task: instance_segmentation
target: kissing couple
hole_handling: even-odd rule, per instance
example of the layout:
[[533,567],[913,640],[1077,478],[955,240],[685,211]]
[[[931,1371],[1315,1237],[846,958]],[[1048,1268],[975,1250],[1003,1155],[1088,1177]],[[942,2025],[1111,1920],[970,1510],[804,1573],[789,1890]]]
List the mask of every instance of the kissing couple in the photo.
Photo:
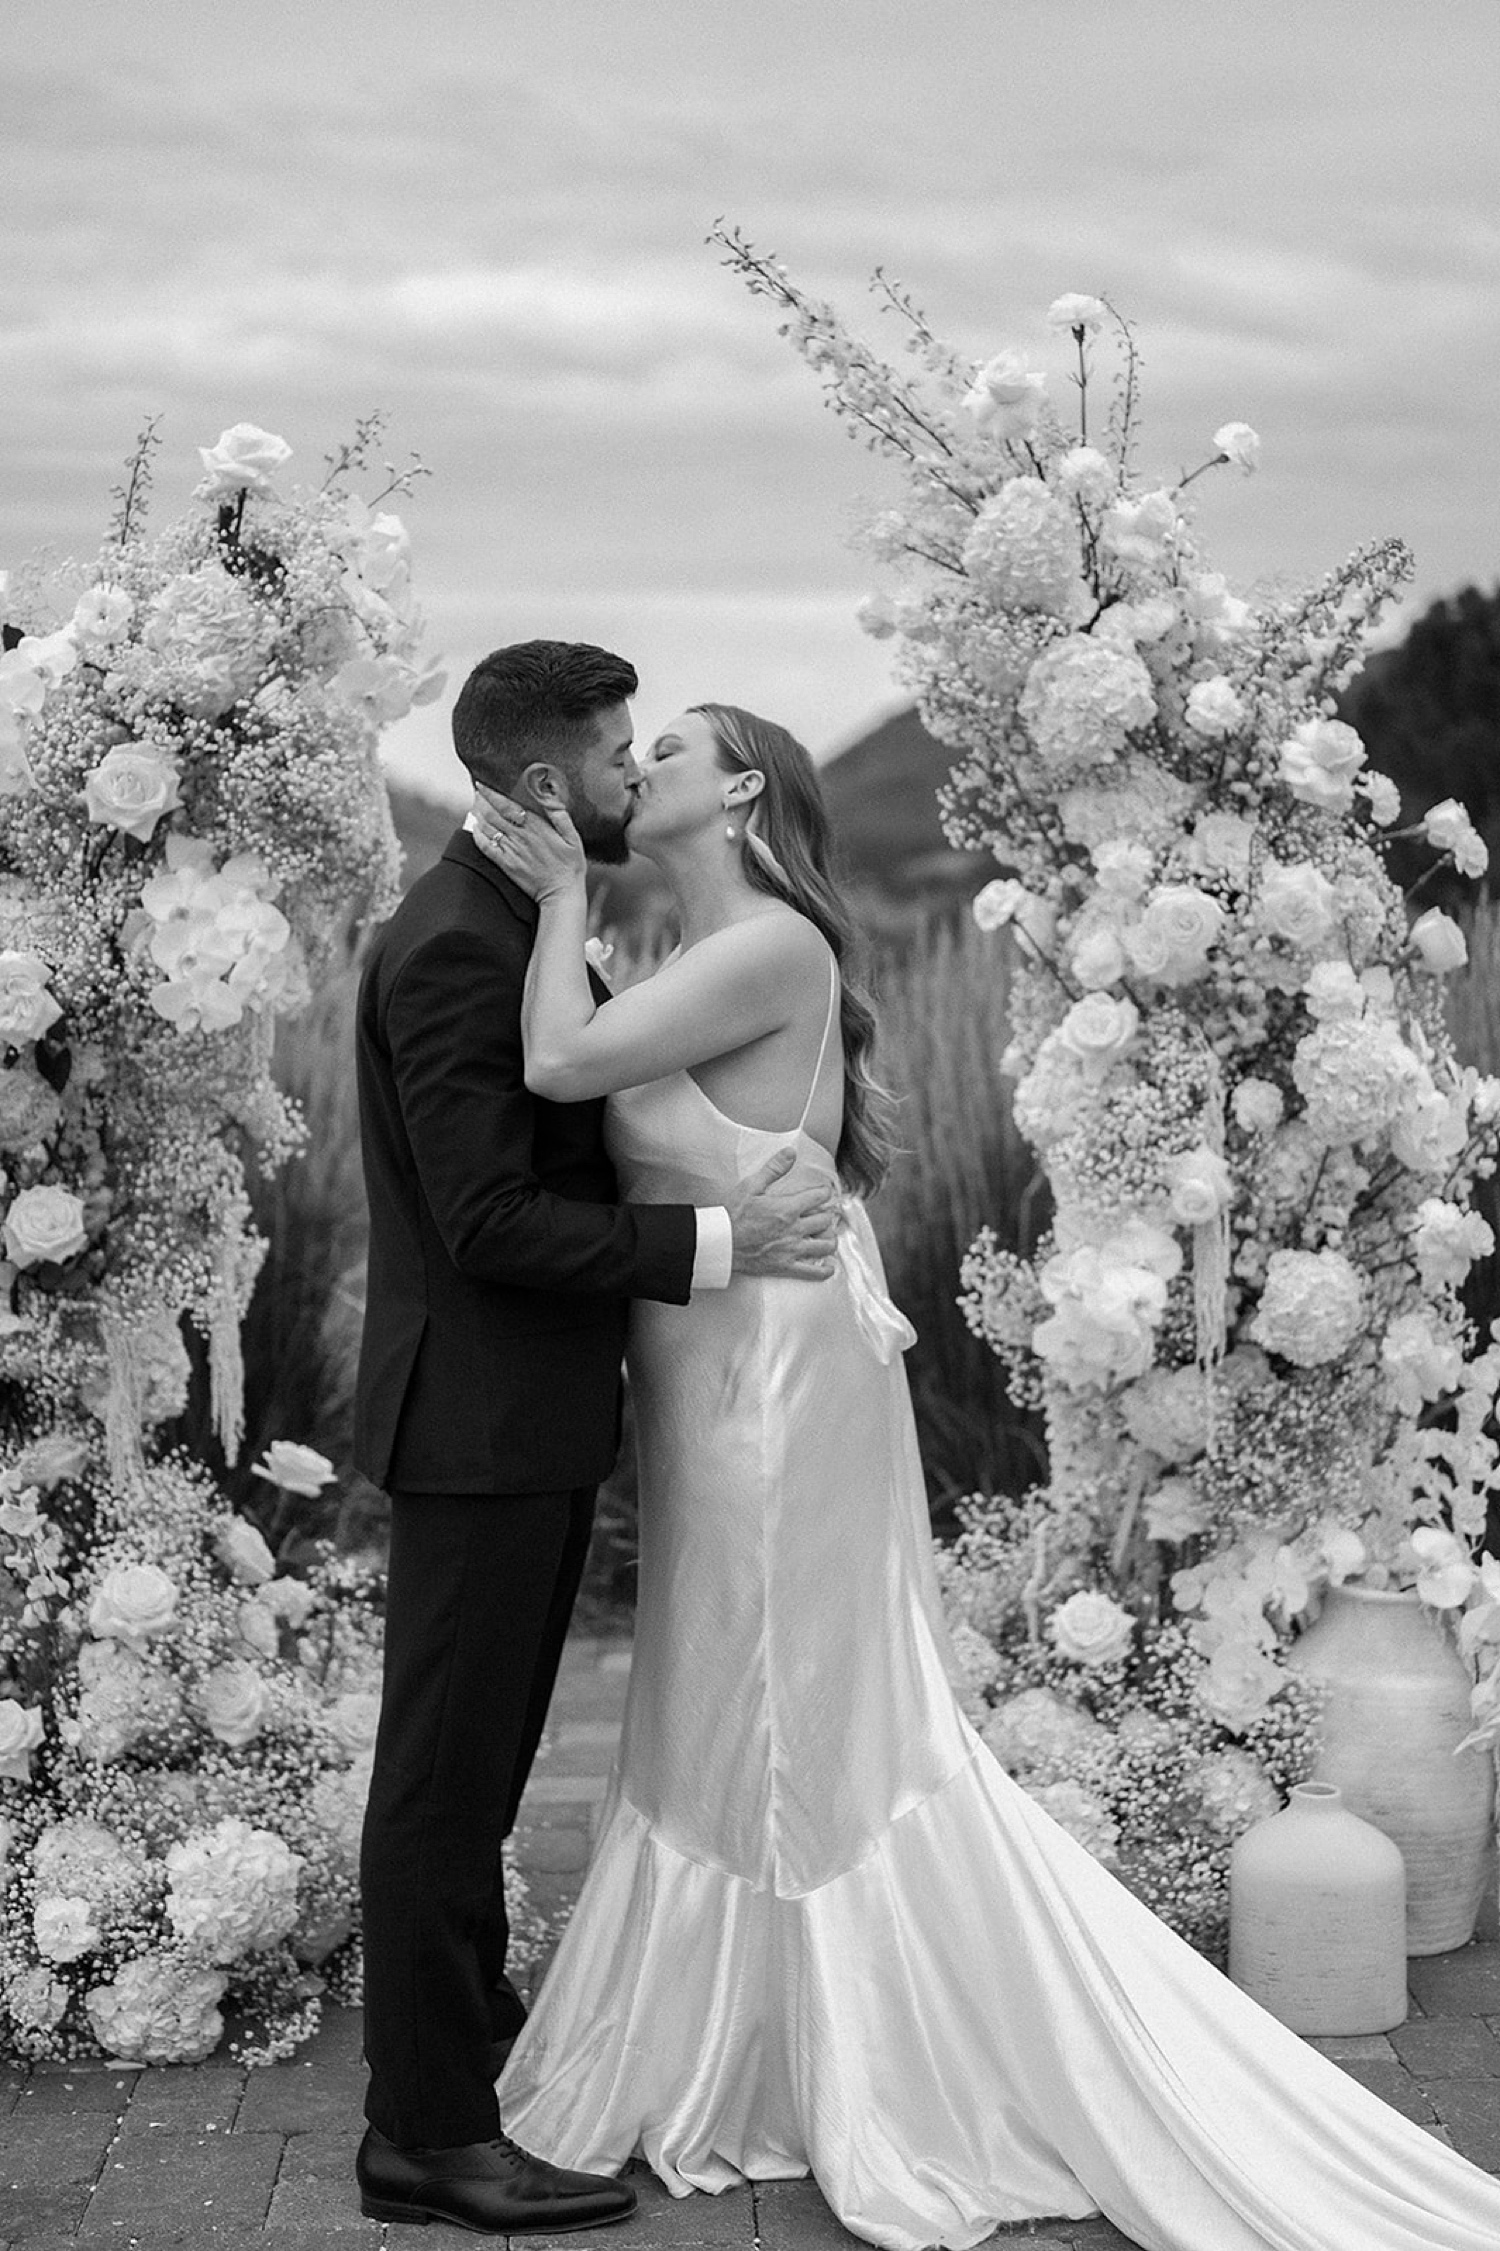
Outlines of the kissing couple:
[[[537,640],[496,650],[469,675],[453,710],[454,743],[476,786],[475,811],[374,940],[360,986],[357,1070],[371,1238],[355,1459],[392,1501],[385,1680],[362,1852],[368,2125],[355,2166],[367,2217],[549,2235],[626,2219],[637,2201],[622,2169],[639,2154],[675,2195],[811,2174],[847,2229],[892,2251],[974,2245],[1001,2223],[1102,2212],[1148,2251],[1495,2251],[1500,2186],[1303,2044],[1174,1935],[1008,1778],[959,1709],[944,1629],[902,1352],[914,1334],[888,1296],[867,1209],[893,1153],[872,1065],[873,1011],[851,973],[851,916],[830,874],[827,821],[812,760],[787,730],[729,705],[696,705],[635,754],[630,664],[594,646]],[[588,1543],[595,1490],[618,1446],[622,1354],[629,1367],[639,1463],[641,1571],[621,1749],[583,1891],[529,2017],[507,1975],[503,1855],[542,1728]],[[681,942],[651,977],[612,997],[587,961],[586,865],[651,857],[673,891]]]

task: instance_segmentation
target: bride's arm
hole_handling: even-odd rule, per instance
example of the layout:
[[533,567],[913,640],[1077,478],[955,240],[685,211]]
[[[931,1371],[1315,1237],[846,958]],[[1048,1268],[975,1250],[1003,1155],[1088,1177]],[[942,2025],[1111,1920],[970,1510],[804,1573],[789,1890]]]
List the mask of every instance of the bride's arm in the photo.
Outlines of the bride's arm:
[[769,914],[716,933],[597,1009],[590,990],[584,956],[587,910],[583,855],[570,824],[545,837],[534,814],[529,829],[501,841],[499,864],[539,901],[539,925],[526,984],[522,1015],[526,1083],[530,1091],[555,1100],[579,1100],[642,1084],[735,1050],[783,1027],[793,1018],[807,981],[826,991],[826,948],[815,928],[798,915]]

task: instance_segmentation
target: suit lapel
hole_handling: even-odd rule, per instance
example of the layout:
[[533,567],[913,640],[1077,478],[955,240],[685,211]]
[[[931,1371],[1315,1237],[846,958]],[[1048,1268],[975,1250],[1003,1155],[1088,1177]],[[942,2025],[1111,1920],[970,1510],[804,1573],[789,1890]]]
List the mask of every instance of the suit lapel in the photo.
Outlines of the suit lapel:
[[481,876],[501,898],[513,914],[533,931],[539,918],[536,903],[482,853],[466,829],[458,828],[440,856]]
[[[482,876],[522,923],[534,932],[538,921],[538,910],[535,902],[482,852],[466,829],[460,827],[449,841],[441,856]],[[611,989],[589,963],[588,974],[591,993],[597,1005],[603,1005],[612,997]]]

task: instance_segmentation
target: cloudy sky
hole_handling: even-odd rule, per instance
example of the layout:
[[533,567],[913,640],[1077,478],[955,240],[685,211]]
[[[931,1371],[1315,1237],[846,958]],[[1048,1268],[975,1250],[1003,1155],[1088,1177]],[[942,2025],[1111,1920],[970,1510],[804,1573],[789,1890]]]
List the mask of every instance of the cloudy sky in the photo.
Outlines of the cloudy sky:
[[[418,451],[434,472],[407,509],[432,636],[457,677],[491,645],[539,633],[604,641],[638,662],[643,727],[706,694],[747,703],[791,723],[822,754],[891,702],[884,652],[852,623],[867,568],[845,545],[850,508],[881,476],[821,408],[816,385],[702,240],[722,213],[880,338],[866,279],[879,262],[904,279],[941,329],[976,355],[1025,344],[1063,366],[1041,316],[1061,290],[1106,291],[1138,324],[1146,365],[1145,462],[1169,475],[1201,459],[1219,422],[1243,418],[1263,433],[1262,473],[1206,482],[1199,525],[1215,560],[1239,582],[1317,573],[1364,539],[1395,531],[1416,549],[1420,600],[1500,574],[1500,427],[1493,374],[1500,361],[1500,8],[1489,0],[543,0],[259,0],[251,11],[186,0],[8,0],[0,108],[0,565],[41,547],[86,557],[99,540],[119,462],[146,413],[163,415],[162,510],[186,497],[198,445],[241,418],[283,433],[308,477],[361,412],[386,410],[393,458]],[[458,790],[442,703],[393,731],[392,770],[438,795]]]

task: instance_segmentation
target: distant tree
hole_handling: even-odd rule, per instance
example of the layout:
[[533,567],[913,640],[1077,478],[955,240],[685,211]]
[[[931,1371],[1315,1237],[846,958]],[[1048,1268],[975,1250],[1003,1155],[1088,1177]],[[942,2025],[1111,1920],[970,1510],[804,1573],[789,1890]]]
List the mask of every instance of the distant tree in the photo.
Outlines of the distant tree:
[[[1471,586],[1430,606],[1414,623],[1402,644],[1376,654],[1343,695],[1340,714],[1362,735],[1372,765],[1390,776],[1401,790],[1403,823],[1414,823],[1429,806],[1451,796],[1463,802],[1492,849],[1492,889],[1500,876],[1500,588],[1486,594]],[[1409,884],[1431,861],[1421,844],[1395,846],[1394,873]],[[1466,884],[1452,887],[1472,897]]]

